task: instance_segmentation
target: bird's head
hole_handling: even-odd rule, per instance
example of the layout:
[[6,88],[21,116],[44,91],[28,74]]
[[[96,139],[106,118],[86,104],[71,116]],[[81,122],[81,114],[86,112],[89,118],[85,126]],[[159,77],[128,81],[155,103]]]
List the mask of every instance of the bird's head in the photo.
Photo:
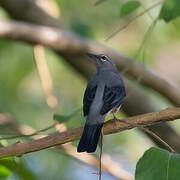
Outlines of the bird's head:
[[109,56],[102,54],[97,54],[97,55],[95,54],[87,53],[88,56],[94,60],[96,64],[98,69],[116,69],[115,65],[111,58]]

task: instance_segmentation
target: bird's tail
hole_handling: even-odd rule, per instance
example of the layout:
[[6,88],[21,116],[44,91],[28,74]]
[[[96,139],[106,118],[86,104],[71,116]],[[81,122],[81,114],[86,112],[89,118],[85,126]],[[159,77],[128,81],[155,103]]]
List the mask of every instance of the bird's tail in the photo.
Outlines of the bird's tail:
[[98,142],[100,135],[103,124],[104,123],[99,123],[91,125],[87,123],[86,123],[84,128],[83,133],[81,137],[80,141],[78,145],[77,151],[80,152],[86,152],[90,153],[95,152],[95,151],[97,147]]

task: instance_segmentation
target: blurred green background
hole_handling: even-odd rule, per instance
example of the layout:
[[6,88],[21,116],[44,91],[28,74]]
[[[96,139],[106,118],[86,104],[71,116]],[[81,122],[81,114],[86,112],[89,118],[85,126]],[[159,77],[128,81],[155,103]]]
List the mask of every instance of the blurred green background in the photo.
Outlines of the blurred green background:
[[[37,130],[45,128],[53,124],[53,115],[46,102],[33,54],[33,47],[25,43],[4,39],[0,39],[0,112],[5,112],[10,114],[17,123],[26,124]],[[91,0],[56,0],[55,3],[58,7],[60,24],[66,29],[91,40],[101,43],[118,50],[123,54],[130,57],[134,57],[144,38],[144,35],[150,25],[159,12],[160,6],[139,18],[107,42],[105,40],[108,36],[120,26],[127,23],[132,17],[143,11],[142,7],[127,17],[120,18],[120,8],[122,1],[112,0],[105,1],[97,6],[94,6],[95,1]],[[15,164],[12,168],[13,172],[8,178],[8,180],[25,179],[50,180],[51,179],[56,180],[91,179],[97,179],[97,175],[92,174],[97,171],[67,156],[52,149],[24,155],[22,158],[16,158],[12,160]],[[173,81],[180,84],[180,77],[178,73],[180,65],[180,20],[177,19],[167,25],[163,21],[159,21],[154,30],[146,45],[145,61],[140,52],[137,60],[154,69]],[[45,49],[45,54],[47,62],[53,81],[54,91],[57,98],[58,102],[55,112],[62,115],[68,115],[82,107],[82,101],[83,95],[86,85],[86,80],[67,64],[62,59],[49,49]],[[134,172],[135,164],[144,151],[152,145],[151,141],[141,133],[135,129],[104,137],[104,152],[110,154],[114,160],[123,164],[124,168],[131,172]],[[169,106],[165,99],[156,93],[141,87],[152,99],[153,103],[163,109]],[[68,128],[74,128],[84,124],[84,119],[80,110],[67,123]],[[6,19],[10,18],[3,9],[0,9],[0,19]],[[145,8],[153,4],[156,0],[150,1],[142,1]],[[176,130],[180,130],[180,125],[177,121],[171,123]],[[17,142],[18,138],[3,142],[10,144]],[[103,180],[115,178],[103,173]],[[55,127],[46,132],[50,134],[56,132]],[[119,116],[123,117],[126,115],[120,112]],[[28,140],[26,137],[19,140],[24,141]],[[5,133],[11,133],[10,130]],[[72,143],[76,145],[77,141]]]

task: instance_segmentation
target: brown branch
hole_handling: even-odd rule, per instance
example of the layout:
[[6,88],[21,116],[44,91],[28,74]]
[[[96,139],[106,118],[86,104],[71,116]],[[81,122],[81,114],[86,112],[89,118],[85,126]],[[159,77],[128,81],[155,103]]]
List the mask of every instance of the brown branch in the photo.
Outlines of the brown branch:
[[[97,53],[102,52],[108,54],[115,60],[119,70],[122,71],[125,69],[127,70],[126,74],[131,76],[137,79],[141,78],[141,83],[157,91],[168,99],[175,105],[178,106],[180,105],[180,99],[178,87],[167,80],[157,73],[148,68],[148,69],[132,60],[123,56],[118,52],[106,47],[94,44],[94,48],[92,47],[88,48],[88,50],[92,50]],[[65,37],[70,35],[70,44],[73,40],[73,46],[69,46],[71,49],[59,51],[59,55],[63,56],[66,61],[77,71],[86,78],[90,76],[94,70],[92,65],[84,54],[87,44],[92,45],[93,47],[93,43],[79,38],[75,35],[67,32],[63,35],[65,35],[64,42],[69,40]],[[45,12],[38,8],[33,8],[33,13],[29,13],[29,11],[27,11],[27,7],[31,7],[35,5],[28,4],[34,2],[30,0],[0,0],[0,3],[11,16],[16,19],[25,21],[30,22],[41,25],[45,25],[53,27],[58,27],[57,25],[59,22],[54,19],[56,23],[50,22],[44,15]],[[126,100],[122,108],[125,112],[127,114],[131,116],[156,111],[159,109],[155,105],[151,103],[150,99],[140,90],[129,81],[126,85],[126,89],[133,89],[133,93],[132,93],[130,98],[126,98]],[[178,134],[166,123],[149,126],[150,129],[157,134],[164,140],[169,144],[178,152],[180,152],[180,143]],[[151,136],[150,137],[157,145],[161,147],[161,144],[158,142]],[[79,43],[84,42],[85,46],[83,48],[83,44],[79,48]],[[4,28],[8,27],[1,26],[4,33]],[[77,53],[75,52],[77,48]]]
[[[165,145],[163,146],[167,149],[172,153],[176,153],[174,149],[168,144],[160,138],[160,137],[150,130],[149,129],[142,126],[135,126],[140,129],[146,133],[153,137],[163,145]],[[133,125],[132,121],[131,123],[126,121],[121,120],[121,121],[130,125]]]
[[[35,45],[37,46],[34,46],[34,54],[38,72],[39,72],[40,80],[41,80],[42,88],[44,92],[47,104],[52,111],[53,112],[57,105],[57,99],[54,93],[53,81],[48,67],[46,61],[44,50],[43,46],[39,45]],[[75,148],[71,143],[65,143],[67,144],[63,144],[59,147],[57,147],[57,149],[62,150],[64,153],[72,158],[72,157],[77,160],[94,167],[98,169],[98,158],[92,155],[93,154],[81,153],[81,156],[78,152],[77,154],[76,146]],[[133,176],[126,171],[120,167],[120,165],[111,160],[110,163],[106,158],[103,163],[101,163],[101,168],[112,175],[119,179],[119,178],[125,180],[134,180]],[[56,126],[55,124],[56,129],[59,133],[63,132],[67,130],[66,124],[62,123],[60,124],[56,122],[55,121]],[[110,164],[116,168],[108,168],[108,164]],[[111,159],[109,155],[105,155],[107,158],[107,156]],[[100,162],[101,162],[101,158],[100,157]],[[115,171],[118,170],[118,173]]]
[[170,146],[168,145],[170,144],[168,144],[164,141],[158,136],[154,133],[148,129],[143,127],[139,127],[139,128],[152,136],[162,143],[167,149],[170,149],[168,150],[172,153],[176,153],[174,149]]
[[[76,53],[76,49],[78,53],[81,48],[87,51],[93,47],[93,44],[88,48],[86,44],[86,41],[82,41],[75,38],[72,41],[70,36],[69,40],[65,37],[69,34],[52,28],[14,22],[15,23],[11,23],[0,21],[0,36],[9,38],[14,39],[21,39],[28,42],[35,43],[40,43],[55,49],[61,51],[68,61],[71,64],[82,74],[88,78],[93,71],[93,67],[90,61],[85,61],[85,56],[82,57],[82,59],[78,56],[71,54],[72,53]],[[151,104],[148,98],[134,86],[130,83],[126,81],[126,86],[128,91],[133,92],[130,96],[130,98],[127,98],[123,107],[122,107],[125,112],[130,115],[135,115],[155,111],[157,110],[155,106]],[[143,77],[147,75],[151,82],[153,84],[163,90],[167,90],[177,102],[180,97],[178,88],[173,86],[169,85],[169,82],[165,83],[161,77],[162,81],[158,80],[158,76],[150,77],[152,76],[147,74],[151,71],[146,69],[141,69],[141,66],[138,65],[127,60],[125,64],[129,62],[128,66],[122,64],[122,67],[133,67],[134,74],[138,74],[137,72],[143,71],[142,75]],[[178,135],[167,125],[159,125],[158,127],[154,126],[150,128],[153,131],[169,144],[178,152],[180,152],[180,144]],[[121,55],[119,60],[117,64],[120,69],[121,67]],[[160,143],[153,139],[160,147],[161,145]],[[94,45],[94,49],[99,47],[98,45]],[[165,134],[163,129],[167,132]],[[80,45],[79,42],[83,42]],[[64,55],[67,53],[69,55]],[[136,105],[138,102],[138,106]]]
[[[64,56],[67,57],[71,56],[75,58],[78,56],[82,55],[85,60],[85,53],[88,51],[92,51],[98,53],[102,52],[110,55],[116,63],[119,70],[127,69],[127,74],[137,79],[141,76],[141,83],[149,87],[150,87],[159,92],[163,95],[175,105],[180,107],[180,95],[179,88],[174,84],[166,79],[156,72],[144,66],[139,64],[132,60],[121,55],[116,51],[110,48],[84,40],[66,31],[61,31],[63,30],[48,27],[29,24],[17,22],[10,22],[0,21],[0,37],[5,37],[10,39],[19,40],[35,44],[41,44],[48,47],[58,51]],[[70,58],[67,58],[70,62]]]
[[[53,81],[48,67],[47,65],[43,47],[37,44],[34,48],[34,53],[35,59],[41,82],[43,91],[45,95],[46,101],[47,104],[52,111],[52,113],[57,105],[57,99],[54,93]],[[99,159],[91,154],[84,153],[78,154],[76,148],[70,143],[66,143],[68,144],[63,144],[59,147],[57,147],[58,150],[62,150],[64,153],[72,158],[72,157],[77,160],[94,167],[98,169]],[[120,165],[111,160],[112,161],[108,162],[107,157],[101,165],[101,171],[103,170],[102,169],[119,179],[119,178],[125,180],[134,180],[133,176],[120,167]],[[61,124],[57,123],[55,123],[56,130],[60,133],[66,130],[67,130],[66,124],[62,123]],[[114,165],[115,169],[108,168],[108,164]],[[36,132],[34,131],[30,134],[35,134]],[[34,139],[38,139],[35,137],[31,137]],[[118,173],[114,170],[118,169]],[[107,155],[104,156],[108,157],[106,156],[111,157]],[[101,158],[100,157],[100,162],[101,162]]]
[[[133,176],[128,172],[121,167],[119,163],[114,162],[109,155],[105,154],[103,154],[102,157],[102,170],[103,170],[110,174],[119,179],[126,180],[134,180]],[[73,158],[93,167],[97,169],[99,168],[99,159],[95,156],[93,154],[83,153],[79,153],[77,152],[77,148],[68,143],[62,145],[61,148],[65,153],[66,154]],[[110,164],[111,166],[108,165]]]
[[[20,135],[24,137],[25,136],[29,137],[34,140],[45,137],[47,137],[47,135],[45,134],[38,134],[36,133],[41,131],[37,131],[28,125],[16,124],[10,115],[6,116],[8,115],[1,113],[0,116],[0,124],[9,127],[9,130],[13,130],[14,131]],[[98,167],[99,159],[95,156],[93,154],[83,153],[77,153],[76,147],[73,146],[69,143],[65,143],[67,144],[62,144],[60,147],[58,146],[55,148],[60,151],[59,152],[63,153],[68,156],[85,164],[93,167],[97,169],[98,169]],[[103,154],[103,156],[102,169],[113,176],[119,179],[126,180],[134,180],[133,175],[132,175],[127,171],[122,168],[120,164],[113,161],[109,155],[105,154]],[[31,137],[29,136],[33,134],[35,135]],[[108,165],[111,164],[111,166]]]
[[[7,147],[0,148],[0,157],[17,156],[21,156],[24,154],[37,151],[55,146],[69,142],[79,139],[82,133],[82,127],[74,129],[65,132],[56,134],[51,136],[49,136],[36,140],[35,140],[28,142],[15,144],[11,146]],[[142,115],[131,117],[124,119],[123,121],[131,122],[134,124],[132,125],[125,123],[124,123],[120,120],[115,122],[112,120],[109,121],[104,124],[103,131],[105,135],[119,132],[125,130],[134,128],[136,126],[146,126],[160,122],[172,121],[176,119],[180,118],[180,108],[170,108],[165,110],[158,112],[149,113]]]
[[[59,27],[59,25],[58,21],[54,18],[48,15],[43,9],[38,6],[37,5],[34,1],[30,0],[14,0],[16,1],[9,0],[3,1],[5,0],[0,0],[0,6],[1,6],[9,11],[10,15],[17,19],[21,18],[21,20],[31,22],[35,24],[39,24],[39,20],[40,21],[42,25],[52,26],[55,27]],[[43,20],[46,19],[46,21]]]

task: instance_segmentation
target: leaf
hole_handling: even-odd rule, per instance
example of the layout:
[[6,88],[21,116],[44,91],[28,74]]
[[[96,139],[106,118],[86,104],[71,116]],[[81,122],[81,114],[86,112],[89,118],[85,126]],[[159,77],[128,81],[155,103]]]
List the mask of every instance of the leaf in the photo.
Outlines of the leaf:
[[63,115],[55,114],[53,115],[53,119],[59,122],[60,123],[62,123],[69,120],[70,119],[79,111],[83,108],[79,108],[81,109],[78,109],[73,112],[69,115]]
[[4,166],[0,165],[0,178],[6,178],[12,174],[12,173],[9,169]]
[[106,1],[107,0],[97,0],[94,5],[96,6]]
[[[9,169],[10,173],[12,172],[18,175],[19,177],[19,179],[34,180],[36,180],[37,179],[35,175],[27,168],[25,164],[21,162],[19,158],[17,159],[13,157],[9,157],[5,158],[0,158],[0,174],[1,172],[1,167],[3,166],[4,168],[2,169],[5,176],[7,174],[8,176],[8,171]],[[6,169],[6,170],[4,169],[5,167]]]
[[120,17],[123,17],[128,15],[133,12],[139,7],[140,7],[141,3],[138,1],[129,1],[121,5],[120,10]]
[[167,23],[171,21],[179,16],[180,16],[180,0],[165,0],[161,9],[160,16],[159,18],[164,20],[166,23],[167,21]]
[[151,148],[144,153],[143,157],[141,157],[136,166],[135,179],[136,180],[176,180],[180,179],[180,154],[174,154],[168,152],[168,151],[158,148],[153,148],[155,147]]
[[0,159],[0,178],[5,178],[11,175],[12,173],[11,169],[8,167],[11,162],[12,164],[12,157],[8,157],[10,158],[4,158]]

